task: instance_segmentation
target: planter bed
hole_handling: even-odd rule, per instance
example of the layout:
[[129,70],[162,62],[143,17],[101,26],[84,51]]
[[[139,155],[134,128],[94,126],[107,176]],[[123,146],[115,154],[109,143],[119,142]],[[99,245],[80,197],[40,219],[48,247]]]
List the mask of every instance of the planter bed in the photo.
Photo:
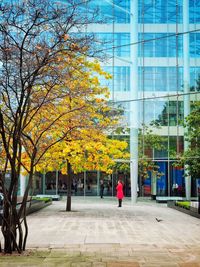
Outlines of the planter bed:
[[[49,201],[33,199],[31,201],[31,206],[30,204],[30,200],[27,201],[27,208],[26,213],[27,215],[37,211],[48,206],[52,204],[52,199],[49,199]],[[3,212],[1,208],[0,213],[0,225],[2,225],[2,216]],[[20,204],[22,203],[18,203],[17,205],[19,210],[20,207]]]
[[[50,198],[53,200],[57,200],[58,202],[61,198],[60,195],[56,194],[55,195],[49,194],[38,194],[37,193],[36,198],[47,198],[45,197]],[[66,196],[66,193],[65,194]]]
[[173,196],[168,196],[170,197],[164,196],[156,196],[156,202],[159,203],[167,203],[169,201],[177,201],[175,200],[180,201],[185,199],[183,197]]
[[27,204],[27,211],[26,213],[27,215],[37,211],[48,206],[52,204],[52,200],[48,201],[48,202],[41,200],[33,200],[35,199],[31,200],[31,206],[29,201]]
[[[186,198],[185,197],[175,196],[156,196],[156,202],[159,203],[167,203],[169,201],[186,201]],[[197,198],[191,197],[191,200],[195,201],[196,199]]]
[[182,207],[178,206],[177,206],[175,201],[168,201],[167,204],[168,207],[171,208],[172,208],[179,211],[194,217],[199,218],[200,218],[200,214],[198,214],[198,209],[193,207],[188,208],[190,209]]

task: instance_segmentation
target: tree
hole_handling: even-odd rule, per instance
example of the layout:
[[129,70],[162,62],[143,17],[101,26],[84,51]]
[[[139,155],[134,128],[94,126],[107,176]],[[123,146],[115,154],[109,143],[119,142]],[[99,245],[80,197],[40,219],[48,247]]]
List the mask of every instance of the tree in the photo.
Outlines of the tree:
[[[61,118],[68,116],[74,112],[78,112],[82,106],[72,107],[70,111],[66,112],[61,110],[56,118],[56,109],[63,104],[63,98],[68,99],[72,97],[63,83],[64,79],[72,81],[69,76],[71,72],[71,68],[65,69],[64,64],[70,66],[76,55],[78,59],[82,55],[87,54],[92,55],[93,51],[90,48],[91,41],[90,37],[78,34],[72,34],[71,31],[80,32],[83,26],[91,22],[87,20],[88,14],[82,12],[80,17],[80,7],[86,1],[74,1],[68,0],[66,5],[61,5],[53,1],[26,0],[28,1],[3,1],[0,5],[0,13],[1,17],[0,26],[0,60],[2,64],[0,71],[0,134],[1,152],[4,156],[1,177],[1,184],[4,197],[4,209],[2,231],[4,238],[4,252],[9,253],[16,250],[20,253],[25,249],[28,230],[26,219],[26,203],[34,172],[34,167],[37,161],[42,155],[38,155],[38,145],[40,145],[44,136],[49,143],[45,144],[46,148],[51,146],[61,138],[64,138],[71,129],[67,128],[55,142],[56,134],[51,135],[49,131],[58,126]],[[19,211],[17,208],[17,193],[21,168],[26,166],[22,161],[23,150],[29,147],[31,143],[32,151],[29,150],[30,163],[28,171],[29,175],[29,180]],[[36,127],[40,133],[40,137],[38,140],[27,130]],[[9,185],[5,187],[5,175],[9,168],[11,176],[11,181]],[[58,89],[58,85],[63,85],[62,90]],[[44,130],[40,128],[43,120]],[[50,112],[52,121],[47,117]],[[38,126],[32,123],[38,121]],[[25,228],[25,233],[23,233],[23,223]]]
[[190,91],[195,92],[193,91],[200,92],[200,75],[199,73],[197,80],[196,81],[196,85],[195,86],[191,86]]
[[[109,140],[106,136],[106,131],[111,131],[117,122],[116,117],[107,103],[108,89],[100,86],[97,78],[94,74],[96,72],[109,78],[109,75],[101,70],[99,63],[95,62],[91,63],[84,61],[79,57],[70,63],[71,72],[68,79],[63,81],[63,85],[58,85],[56,89],[59,91],[66,87],[68,88],[68,93],[60,103],[56,97],[56,103],[49,103],[40,108],[40,112],[37,116],[31,117],[31,121],[26,129],[26,135],[23,136],[24,149],[23,158],[24,169],[29,173],[32,168],[42,171],[61,169],[65,173],[67,169],[69,179],[70,175],[71,166],[74,171],[80,171],[88,169],[96,169],[109,171],[109,165],[113,163],[112,157],[119,151],[123,150],[124,142],[116,142]],[[67,204],[67,210],[71,211],[71,181],[68,179]],[[88,154],[88,146],[90,146],[90,154],[97,155],[89,165],[90,158],[87,158],[87,163],[83,158],[86,152]],[[103,152],[100,151],[101,146],[105,146]],[[34,99],[40,99],[41,93],[40,91],[40,97],[34,97]],[[93,76],[88,75],[93,70]],[[99,151],[95,147],[98,143]],[[64,64],[65,69],[68,67]],[[76,69],[72,68],[76,65]],[[34,152],[36,149],[37,153]]]
[[[200,101],[194,101],[191,105],[191,110],[190,114],[186,117],[184,127],[188,128],[187,129],[186,139],[188,142],[188,148],[184,152],[179,154],[177,162],[174,166],[184,166],[185,170],[187,174],[195,179],[200,179],[200,127],[199,129],[200,121]],[[198,206],[198,211],[200,214],[200,192],[198,192],[198,202],[199,202]]]
[[[187,149],[183,153],[179,153],[179,155],[177,155],[178,160],[175,166],[184,166],[187,175],[192,177],[195,179],[200,179],[200,127],[199,129],[200,121],[200,101],[198,100],[193,101],[195,102],[191,102],[191,111],[189,115],[185,118],[184,126],[187,130],[185,138],[187,142],[188,140],[188,145]],[[196,81],[196,86],[192,86],[189,90],[199,92],[200,90],[200,75],[199,75],[197,80]],[[199,193],[198,198],[199,206],[198,211],[200,214],[200,195]]]
[[200,129],[199,124],[200,126],[200,101],[196,101],[192,103],[191,109],[191,113],[187,116],[185,124],[185,128],[186,126],[188,131],[186,136],[188,143],[189,141],[189,148],[185,151],[182,159],[187,167],[190,175],[195,178],[200,178]]

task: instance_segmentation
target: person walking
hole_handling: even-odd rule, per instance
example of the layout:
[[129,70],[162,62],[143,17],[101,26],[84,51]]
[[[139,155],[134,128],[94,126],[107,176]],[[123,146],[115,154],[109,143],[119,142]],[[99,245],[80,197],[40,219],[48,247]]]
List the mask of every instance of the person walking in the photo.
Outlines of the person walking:
[[104,181],[102,180],[100,180],[100,197],[103,198],[104,188]]
[[123,184],[121,180],[119,180],[117,186],[116,187],[117,193],[118,203],[119,203],[118,207],[122,207],[122,200],[124,197],[123,188]]

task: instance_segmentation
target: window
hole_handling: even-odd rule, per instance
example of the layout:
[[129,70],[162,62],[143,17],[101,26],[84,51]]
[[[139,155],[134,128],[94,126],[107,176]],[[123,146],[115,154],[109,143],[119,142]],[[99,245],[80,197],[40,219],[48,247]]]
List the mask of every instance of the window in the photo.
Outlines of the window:
[[172,0],[139,0],[139,11],[138,9],[139,15],[139,23],[182,23],[182,0],[178,0],[178,6],[176,6],[176,1]]
[[142,91],[165,91],[163,92],[172,91],[180,91],[182,90],[183,80],[183,71],[181,67],[178,68],[174,67],[139,67],[139,90]]
[[125,44],[130,44],[130,34],[128,33],[96,33],[94,34],[97,45],[98,43],[99,45],[99,50],[103,49],[105,54],[110,54],[112,57],[113,53],[113,46],[117,48],[114,49],[114,54],[115,56],[124,57],[130,57],[130,46]]
[[189,0],[189,19],[190,23],[196,23],[194,24],[200,23],[200,0]]
[[[172,33],[139,33],[139,41],[144,41],[144,47],[142,43],[140,43],[139,48],[139,56],[142,57],[142,56],[147,57],[176,57],[177,52],[178,50],[178,57],[182,56],[183,46],[183,37],[181,36],[176,37],[175,35],[170,37],[166,37],[175,34],[175,33],[170,32]],[[176,38],[178,38],[178,42],[177,44]]]
[[196,57],[194,58],[200,57],[200,33],[191,33],[190,36],[190,56],[192,57]]
[[112,22],[119,23],[129,23],[130,21],[130,12],[129,14],[130,8],[130,1],[128,0],[124,0],[120,1],[114,0],[112,5],[112,2],[92,0],[88,4],[88,8],[92,10],[97,10],[97,14],[94,19],[96,20],[94,21],[102,21],[105,23],[114,23]]
[[[102,78],[100,78],[101,85],[104,86],[108,86],[111,92],[112,92],[114,86],[114,90],[120,92],[118,91],[123,92],[130,91],[130,67],[124,67],[126,66],[120,67],[117,66],[113,68],[111,67],[104,67],[104,70],[109,73],[113,76],[113,78],[109,80],[106,80]],[[114,69],[114,74],[113,72]]]

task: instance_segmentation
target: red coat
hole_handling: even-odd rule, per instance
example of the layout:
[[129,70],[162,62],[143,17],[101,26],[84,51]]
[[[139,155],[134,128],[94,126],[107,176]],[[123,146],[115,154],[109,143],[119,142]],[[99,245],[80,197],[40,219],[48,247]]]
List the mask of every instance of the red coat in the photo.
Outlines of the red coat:
[[124,196],[123,191],[123,184],[122,183],[118,183],[117,188],[116,186],[117,194],[117,198],[119,199],[123,199]]

